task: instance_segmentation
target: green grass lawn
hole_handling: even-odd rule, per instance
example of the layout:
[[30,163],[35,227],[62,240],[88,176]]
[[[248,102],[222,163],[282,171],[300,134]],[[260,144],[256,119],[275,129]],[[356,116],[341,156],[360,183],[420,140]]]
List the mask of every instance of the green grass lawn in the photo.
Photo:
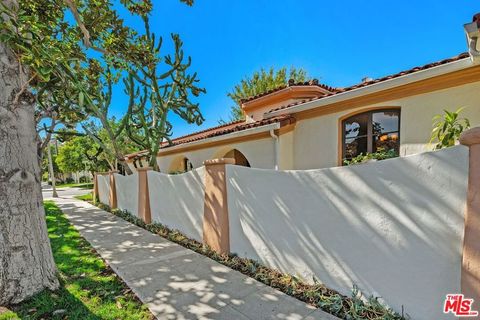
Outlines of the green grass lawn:
[[93,183],[78,183],[80,184],[74,183],[68,183],[64,184],[57,184],[56,187],[58,188],[62,188],[75,187],[83,189],[93,189]]
[[[60,288],[53,292],[46,290],[18,305],[8,307],[12,312],[3,313],[0,307],[0,320],[13,319],[76,319],[80,320],[101,319],[154,319],[146,306],[142,304],[130,290],[102,260],[86,240],[82,238],[55,204],[48,201],[44,203],[47,217],[48,232],[52,247],[54,258],[59,272]],[[55,310],[64,310],[64,313],[54,315]]]
[[93,201],[93,194],[91,193],[87,193],[87,194],[76,196],[75,197],[75,198],[83,201],[87,201],[89,202]]

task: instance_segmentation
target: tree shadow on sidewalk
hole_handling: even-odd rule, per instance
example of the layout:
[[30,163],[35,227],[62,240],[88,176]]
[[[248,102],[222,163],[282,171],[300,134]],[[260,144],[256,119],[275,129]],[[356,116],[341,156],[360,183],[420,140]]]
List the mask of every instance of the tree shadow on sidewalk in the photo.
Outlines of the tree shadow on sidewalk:
[[153,315],[148,310],[112,270],[104,262],[86,240],[82,238],[78,232],[65,217],[60,209],[51,202],[45,202],[45,209],[49,236],[60,282],[60,289],[53,291],[45,290],[26,301],[18,305],[10,307],[23,319],[85,319],[89,320],[104,319],[153,319]]

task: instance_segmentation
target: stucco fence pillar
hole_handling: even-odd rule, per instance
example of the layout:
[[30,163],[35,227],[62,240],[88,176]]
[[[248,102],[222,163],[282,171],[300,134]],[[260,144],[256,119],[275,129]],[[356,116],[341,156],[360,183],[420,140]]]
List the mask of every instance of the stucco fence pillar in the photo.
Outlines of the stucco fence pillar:
[[465,226],[462,264],[461,283],[462,292],[466,297],[474,299],[477,309],[480,305],[480,127],[476,127],[465,132],[461,135],[460,140],[461,144],[469,147],[469,170],[468,183],[467,200],[465,216]]
[[142,219],[147,224],[151,223],[151,218],[150,199],[149,195],[148,176],[148,171],[150,171],[153,169],[150,167],[143,167],[141,168],[137,168],[139,182],[138,185],[138,217]]
[[114,171],[109,171],[108,176],[109,174],[109,205],[111,209],[116,209],[117,207],[117,196],[115,178],[115,173],[118,173],[118,171]]
[[235,159],[225,158],[205,160],[205,198],[204,207],[203,230],[203,242],[219,253],[227,255],[230,251],[230,245],[229,222],[227,197],[226,174],[226,165],[235,163]]

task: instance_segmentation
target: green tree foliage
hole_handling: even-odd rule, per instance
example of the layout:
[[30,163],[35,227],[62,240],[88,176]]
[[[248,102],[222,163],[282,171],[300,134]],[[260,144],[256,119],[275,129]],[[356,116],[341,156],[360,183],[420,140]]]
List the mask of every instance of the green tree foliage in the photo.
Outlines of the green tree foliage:
[[76,172],[84,170],[85,168],[86,157],[85,157],[83,149],[79,145],[79,141],[83,138],[77,137],[66,142],[59,147],[59,152],[55,160],[56,163],[60,169],[64,172]]
[[[56,160],[57,156],[57,148],[56,144],[51,143],[49,147],[50,147],[51,154],[52,158],[52,165],[56,176],[58,177],[58,175],[62,173],[62,172],[57,164]],[[47,181],[49,178],[48,163],[48,159],[47,157],[43,157],[41,161],[42,173],[42,180]]]
[[98,147],[89,137],[79,136],[68,140],[59,146],[58,150],[58,154],[55,161],[59,168],[62,172],[69,173],[92,169],[92,167],[96,167],[106,169],[106,165],[100,161],[96,161],[95,163],[88,158],[89,154],[97,153]]
[[[117,140],[124,130],[127,118],[135,126],[133,135],[138,148],[150,150],[152,155],[162,141],[168,140],[172,128],[167,116],[170,110],[190,123],[200,124],[203,120],[197,103],[191,102],[190,98],[206,91],[196,86],[198,76],[189,73],[191,59],[184,57],[180,36],[172,34],[174,49],[172,54],[161,53],[163,39],[150,31],[149,18],[154,3],[150,0],[120,0],[131,15],[140,17],[144,22],[145,28],[143,32],[126,25],[122,16],[126,11],[115,8],[111,2],[91,0],[82,1],[64,0],[24,0],[12,8],[0,3],[0,26],[2,30],[0,40],[9,45],[17,54],[21,62],[30,72],[31,77],[18,96],[28,95],[35,99],[38,105],[37,118],[39,122],[47,116],[55,120],[55,125],[40,129],[51,132],[57,124],[70,127],[79,122],[83,123],[84,130],[102,147],[102,151],[116,158],[116,163],[124,160],[121,143]],[[126,113],[119,126],[112,129],[109,113],[113,86],[125,77],[134,77],[135,89],[125,91],[131,96],[124,108]],[[100,139],[99,132],[93,130],[92,122],[106,132],[104,139]],[[192,5],[193,0],[180,0],[185,4]],[[148,129],[144,130],[143,117],[147,123]],[[133,111],[144,115],[132,115]],[[143,104],[141,98],[147,99]],[[124,81],[127,86],[130,81]]]
[[[244,115],[241,108],[242,100],[268,91],[282,86],[286,86],[291,78],[295,82],[303,82],[308,80],[308,74],[304,69],[292,67],[288,69],[285,67],[276,70],[272,67],[267,70],[263,68],[259,71],[254,72],[251,76],[243,79],[226,95],[234,101],[235,105],[231,107],[231,112],[229,121],[244,120]],[[221,124],[227,121],[221,120]]]
[[[104,147],[111,148],[110,142],[108,138],[108,134],[104,128],[96,127],[92,130],[94,130],[100,141],[106,141],[100,144],[88,135],[80,134],[75,136],[71,135],[67,135],[63,143],[59,144],[58,153],[56,160],[57,167],[63,172],[75,172],[85,170],[92,172],[91,173],[118,169],[116,163],[116,157],[108,152],[104,152]],[[135,151],[136,145],[127,137],[126,132],[122,132],[116,139],[119,145],[120,151],[125,154]],[[109,126],[115,130],[121,124],[113,118],[109,122]]]
[[[6,271],[0,279],[13,279],[19,283],[14,287],[0,284],[5,290],[0,290],[0,304],[18,303],[45,288],[53,289],[58,286],[51,252],[46,245],[36,245],[45,242],[46,236],[40,190],[40,173],[36,165],[31,162],[25,165],[25,156],[31,157],[37,155],[41,158],[41,148],[47,144],[38,142],[38,151],[33,144],[23,142],[38,140],[34,128],[24,130],[19,136],[19,129],[27,126],[25,119],[37,119],[37,126],[42,119],[50,117],[70,128],[76,123],[92,117],[100,121],[115,149],[113,153],[117,161],[124,161],[117,139],[121,132],[108,127],[110,117],[108,113],[109,83],[115,84],[120,78],[133,75],[137,81],[138,91],[149,90],[163,90],[161,86],[150,89],[152,73],[144,72],[150,70],[152,65],[162,65],[171,70],[170,62],[175,63],[180,55],[178,36],[174,36],[174,59],[164,52],[160,57],[160,41],[152,41],[153,35],[148,29],[148,19],[153,6],[153,0],[121,0],[117,1],[95,0],[9,0],[0,2],[0,39],[2,46],[2,69],[5,82],[12,82],[12,86],[4,89],[0,111],[7,127],[11,127],[14,134],[4,134],[7,142],[2,141],[11,151],[5,153],[4,163],[11,163],[10,172],[22,172],[22,178],[12,182],[7,179],[0,179],[0,188],[11,188],[19,186],[29,194],[21,196],[13,196],[13,192],[4,192],[7,213],[0,216],[0,224],[9,226],[3,232],[7,239],[15,239],[16,247],[7,246],[0,262]],[[170,96],[179,101],[170,105],[173,110],[190,121],[198,111],[198,105],[181,101],[187,95],[195,93],[186,86],[197,77],[181,71],[173,80],[170,90],[176,93]],[[128,15],[145,20],[147,29],[143,32],[125,24]],[[152,125],[165,116],[168,110],[162,109],[153,117]],[[171,76],[159,70],[154,77]],[[183,70],[189,63],[189,58],[187,62],[175,67]],[[135,109],[130,103],[126,108],[127,114]],[[168,129],[168,125],[156,126],[155,130]],[[10,148],[17,143],[23,143],[22,148]],[[188,5],[192,5],[193,0],[180,0]],[[21,218],[11,220],[12,213]],[[28,221],[29,225],[22,225],[21,221]],[[176,109],[185,104],[187,109]],[[50,135],[55,126],[49,126]],[[128,102],[137,101],[133,96]],[[163,136],[157,133],[155,137]]]
[[443,115],[436,115],[433,119],[433,128],[430,143],[436,143],[434,149],[437,150],[448,147],[454,146],[456,142],[464,131],[470,128],[470,124],[469,120],[465,118],[461,118],[460,115],[464,108],[460,108],[454,112],[445,110]]
[[[188,70],[191,64],[191,58],[184,59],[183,44],[178,35],[171,35],[175,46],[175,53],[174,58],[168,55],[163,59],[166,66],[162,66],[158,60],[145,68],[141,67],[139,73],[130,73],[129,79],[124,81],[127,90],[131,98],[131,110],[125,120],[125,126],[128,136],[138,145],[148,151],[149,165],[158,171],[157,155],[161,143],[166,142],[171,143],[172,126],[169,120],[169,116],[172,112],[189,123],[195,123],[199,126],[204,120],[199,109],[199,104],[191,101],[190,97],[197,97],[206,90],[197,86],[198,79],[196,73],[189,74]],[[161,40],[157,45],[155,41],[155,35],[149,32],[148,20],[145,19],[149,47],[158,54],[160,53]]]
[[[115,162],[117,161],[116,156],[110,152],[104,152],[105,148],[108,150],[114,150],[113,141],[109,137],[109,133],[105,128],[100,126],[96,126],[91,123],[90,126],[90,130],[95,133],[95,139],[91,139],[93,144],[98,149],[97,154],[96,161],[101,161],[106,162],[111,170],[115,170],[119,169]],[[128,136],[126,130],[119,130],[119,128],[122,124],[122,121],[117,121],[114,117],[108,120],[108,126],[113,130],[120,133],[115,137],[116,146],[121,154],[126,154],[131,153],[138,150],[138,145],[133,142]],[[98,143],[99,140],[102,143]],[[90,155],[93,156],[93,153]]]

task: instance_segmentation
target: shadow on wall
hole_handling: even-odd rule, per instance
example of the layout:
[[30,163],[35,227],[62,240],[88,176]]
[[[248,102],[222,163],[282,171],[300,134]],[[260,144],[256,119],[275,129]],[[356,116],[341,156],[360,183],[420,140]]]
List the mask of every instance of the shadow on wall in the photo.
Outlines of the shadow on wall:
[[139,175],[136,171],[134,174],[125,176],[119,174],[115,174],[116,193],[117,201],[117,205],[119,209],[127,211],[138,217],[138,207],[139,179]]
[[366,294],[380,296],[397,311],[402,311],[402,304],[414,319],[443,319],[442,306],[446,293],[460,292],[460,283],[464,210],[468,177],[468,149],[460,145],[450,149],[356,166],[304,171],[281,171],[250,169],[234,166],[227,166],[227,189],[229,206],[231,251],[245,257],[253,258],[287,273],[298,274],[307,281],[317,279],[336,290],[348,295],[354,283]]
[[172,229],[177,229],[189,237],[201,242],[203,237],[203,212],[205,188],[205,168],[201,167],[185,173],[176,175],[169,175],[151,171],[148,172],[148,178],[150,202],[150,206],[152,214],[152,221],[161,223]]
[[97,177],[98,186],[99,198],[100,202],[101,202],[108,205],[109,203],[110,183],[110,179],[108,174],[98,174]]
[[[219,317],[226,319],[241,319],[241,314],[251,315],[254,311],[259,318],[275,317],[277,319],[301,319],[308,313],[312,312],[314,308],[305,308],[303,302],[297,302],[281,293],[273,293],[260,283],[216,262],[148,232],[113,215],[107,214],[100,220],[94,216],[99,213],[96,207],[87,208],[70,205],[60,205],[63,211],[68,212],[69,219],[115,271],[119,276],[126,280],[135,293],[146,303],[154,303],[153,312],[158,319],[211,319]],[[255,311],[248,307],[255,303]],[[272,302],[276,302],[276,308],[272,309]],[[202,270],[197,267],[202,264]]]

